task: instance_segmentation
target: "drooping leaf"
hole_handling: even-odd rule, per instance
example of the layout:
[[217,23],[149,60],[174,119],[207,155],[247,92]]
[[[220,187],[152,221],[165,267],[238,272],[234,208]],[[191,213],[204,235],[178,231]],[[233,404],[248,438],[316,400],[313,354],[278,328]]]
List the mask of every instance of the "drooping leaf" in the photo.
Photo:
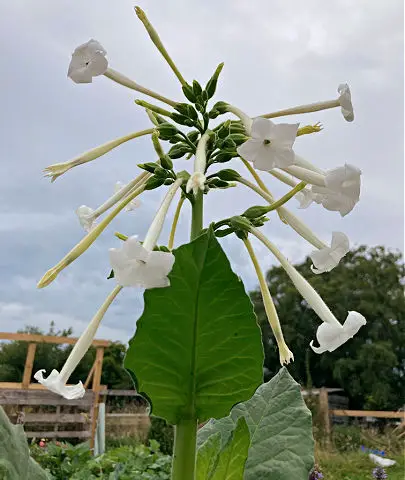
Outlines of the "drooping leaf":
[[138,321],[136,333],[130,344],[124,365],[136,375],[138,391],[144,392],[152,401],[155,414],[164,418],[172,425],[189,414],[203,422],[211,417],[219,418],[227,414],[234,403],[248,399],[262,380],[262,366],[263,354],[260,333],[250,300],[245,291],[243,284],[231,269],[228,259],[216,239],[211,228],[194,241],[175,250],[175,264],[169,276],[171,287],[146,290],[144,312]]
[[22,425],[13,425],[9,420],[3,409],[0,406],[0,479],[9,480],[20,480],[24,479],[37,480],[51,480],[48,475],[30,456],[29,449]]
[[286,368],[282,368],[270,381],[260,386],[251,399],[246,402],[234,406],[229,416],[219,420],[210,420],[198,433],[198,444],[202,445],[211,435],[221,432],[221,444],[223,445],[228,441],[235,424],[240,417],[244,417],[249,427],[251,440],[245,469],[244,480],[307,480],[310,471],[314,464],[313,451],[314,443],[312,435],[311,415],[302,398],[299,386],[289,374]]

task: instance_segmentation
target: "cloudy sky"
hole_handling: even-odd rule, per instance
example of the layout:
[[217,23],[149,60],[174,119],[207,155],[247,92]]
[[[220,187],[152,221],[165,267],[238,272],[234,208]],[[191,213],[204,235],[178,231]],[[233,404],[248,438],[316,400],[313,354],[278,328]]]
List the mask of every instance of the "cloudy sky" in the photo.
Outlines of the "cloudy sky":
[[[148,192],[139,211],[122,214],[78,261],[59,275],[58,279],[45,289],[36,290],[36,284],[46,270],[58,262],[84,235],[74,211],[81,204],[96,207],[112,194],[115,181],[129,182],[137,173],[137,163],[155,160],[149,138],[131,141],[90,164],[74,169],[52,184],[41,175],[47,165],[68,160],[82,152],[116,137],[149,127],[147,116],[133,101],[141,96],[100,76],[90,85],[76,85],[65,76],[73,48],[93,37],[106,48],[110,65],[141,84],[175,100],[183,100],[179,83],[152,44],[133,10],[133,1],[88,0],[79,3],[66,0],[15,0],[0,3],[0,53],[2,58],[0,136],[0,330],[15,331],[30,323],[46,330],[52,320],[59,329],[72,326],[79,335],[114,284],[104,278],[109,271],[108,248],[119,245],[112,232],[116,231],[143,236],[164,192]],[[144,1],[139,4],[145,10],[185,78],[206,82],[219,62],[225,61],[216,100],[226,100],[253,116],[291,106],[335,98],[338,83],[349,82],[355,108],[355,123],[345,123],[338,109],[287,119],[300,121],[302,125],[321,121],[325,128],[320,134],[298,138],[295,151],[324,169],[352,162],[363,171],[361,202],[343,220],[337,212],[328,212],[316,205],[304,211],[297,210],[298,201],[290,201],[291,208],[328,243],[333,230],[345,231],[353,244],[379,245],[403,250],[404,228],[403,113],[403,0],[336,0],[328,3],[322,0],[266,0]],[[127,288],[107,313],[97,337],[125,341],[134,333],[135,323],[142,310],[142,291]],[[205,221],[218,220],[262,201],[242,186],[236,189],[211,193],[206,200]],[[266,233],[292,261],[300,261],[311,251],[311,247],[275,217],[265,228]],[[248,289],[256,286],[255,274],[238,240],[229,237],[222,242],[236,272],[242,276]],[[177,240],[188,241],[189,210],[184,208]],[[287,190],[267,174],[266,182],[278,197]],[[268,268],[275,260],[257,244],[263,268]],[[170,226],[168,221],[161,239],[163,244]]]

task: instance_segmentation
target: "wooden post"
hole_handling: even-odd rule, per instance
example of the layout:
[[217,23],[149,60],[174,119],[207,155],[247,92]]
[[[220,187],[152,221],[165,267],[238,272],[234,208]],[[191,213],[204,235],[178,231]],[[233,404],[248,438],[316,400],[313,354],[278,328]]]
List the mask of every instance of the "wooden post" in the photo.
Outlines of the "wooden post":
[[34,360],[36,349],[37,344],[35,343],[29,343],[28,347],[27,352],[26,360],[24,370],[22,384],[22,388],[26,390],[29,386],[31,378]]
[[84,388],[87,389],[93,376],[95,368],[95,363],[94,363],[86,379],[84,384]]
[[102,365],[104,353],[104,347],[99,347],[96,351],[96,357],[94,365],[93,382],[93,387],[92,389],[94,393],[93,404],[92,410],[91,429],[90,448],[94,448],[95,436],[99,410],[98,406],[100,394],[99,395],[100,390],[102,369]]
[[319,404],[320,414],[324,427],[325,438],[327,447],[330,447],[331,439],[331,432],[329,412],[328,397],[328,393],[325,388],[321,388],[319,392]]

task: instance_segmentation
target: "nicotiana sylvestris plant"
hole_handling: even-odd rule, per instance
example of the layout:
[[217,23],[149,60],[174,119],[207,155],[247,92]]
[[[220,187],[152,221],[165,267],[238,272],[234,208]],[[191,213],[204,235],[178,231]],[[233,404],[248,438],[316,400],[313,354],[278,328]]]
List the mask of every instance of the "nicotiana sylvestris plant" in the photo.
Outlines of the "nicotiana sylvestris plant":
[[[317,134],[322,128],[320,124],[301,126],[297,123],[276,123],[272,119],[339,107],[345,120],[352,122],[354,117],[348,84],[339,85],[336,99],[289,108],[253,118],[235,106],[221,100],[210,106],[223,65],[219,65],[204,87],[195,80],[191,83],[185,80],[142,10],[137,7],[136,12],[153,42],[181,84],[184,102],[174,101],[142,86],[109,66],[106,50],[94,38],[75,49],[67,74],[76,83],[90,83],[100,75],[151,98],[150,102],[138,99],[134,102],[146,112],[150,126],[141,131],[130,133],[85,152],[72,160],[47,167],[44,173],[54,181],[71,169],[94,160],[122,144],[143,136],[150,136],[153,149],[151,162],[138,165],[142,172],[127,184],[117,183],[107,200],[96,209],[83,205],[76,210],[80,223],[87,232],[83,239],[38,282],[39,289],[49,285],[70,264],[83,254],[121,211],[138,208],[140,196],[160,187],[164,192],[162,202],[144,238],[116,233],[121,245],[109,251],[112,270],[109,276],[116,285],[99,309],[78,341],[61,371],[37,372],[34,377],[52,391],[71,399],[84,395],[83,384],[67,385],[69,378],[90,345],[105,312],[124,287],[144,287],[144,310],[137,322],[136,333],[130,341],[124,365],[134,376],[138,390],[150,400],[154,413],[176,426],[172,474],[173,480],[272,479],[276,480],[307,479],[313,464],[313,445],[310,414],[302,399],[299,388],[284,366],[295,359],[284,339],[280,321],[261,267],[250,239],[255,236],[280,263],[301,295],[319,317],[320,325],[316,333],[317,347],[312,340],[310,346],[318,354],[333,351],[354,336],[366,320],[360,313],[350,310],[343,324],[337,319],[319,295],[261,229],[270,215],[288,225],[312,245],[312,270],[317,274],[331,271],[349,250],[349,240],[343,232],[333,232],[330,245],[324,242],[285,205],[294,197],[303,209],[315,203],[330,211],[346,216],[359,201],[361,171],[350,163],[325,171],[294,152],[302,135]],[[268,320],[278,345],[281,369],[268,383],[262,384],[263,355],[260,330],[250,300],[217,239],[231,234],[244,245],[257,275]],[[254,190],[261,204],[252,206],[230,218],[203,220],[203,200],[213,189],[223,189],[225,197],[229,187]],[[175,233],[182,208],[191,208],[190,243],[174,248]],[[288,186],[288,192],[277,200],[263,181],[262,170]],[[162,246],[161,231],[171,204],[176,197],[177,204],[167,245]],[[193,159],[189,171],[176,169],[176,159]],[[223,165],[232,160],[250,175],[251,179]],[[197,425],[205,423],[197,434]]]

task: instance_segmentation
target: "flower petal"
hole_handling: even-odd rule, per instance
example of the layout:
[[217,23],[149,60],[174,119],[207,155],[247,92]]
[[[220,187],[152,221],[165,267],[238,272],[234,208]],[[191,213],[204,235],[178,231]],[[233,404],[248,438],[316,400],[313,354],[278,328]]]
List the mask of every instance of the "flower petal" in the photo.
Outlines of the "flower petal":
[[258,170],[265,171],[269,171],[276,167],[276,160],[277,162],[276,154],[277,152],[272,148],[270,144],[266,145],[262,143],[259,147],[257,151],[256,157],[254,161],[254,168]]
[[253,119],[251,131],[251,136],[253,139],[257,139],[262,141],[266,139],[270,141],[275,124],[271,120],[260,117],[257,117]]
[[99,42],[93,39],[92,39],[76,48],[72,55],[72,58],[68,70],[68,76],[76,83],[91,83],[93,76],[104,74],[108,67],[108,62],[106,58],[106,52]]
[[76,211],[76,213],[79,219],[79,221],[81,225],[85,230],[85,231],[90,232],[94,226],[96,222],[96,221],[93,215],[94,214],[94,210],[92,208],[85,205],[81,205]]
[[295,155],[293,151],[290,147],[274,147],[276,146],[272,147],[272,148],[274,152],[275,162],[275,167],[282,168],[286,168],[294,164]]
[[350,89],[347,83],[343,84],[340,84],[338,88],[338,92],[340,95],[339,99],[342,113],[346,121],[350,122],[354,120],[354,115]]
[[270,140],[280,145],[287,147],[291,147],[294,143],[297,136],[298,126],[299,128],[299,123],[294,124],[282,123],[280,124],[275,124],[272,131]]
[[122,249],[123,254],[129,259],[134,260],[138,260],[144,262],[146,262],[149,256],[149,251],[145,249],[139,241],[137,236],[130,236],[124,243]]
[[47,378],[44,378],[43,373],[46,370],[42,369],[35,373],[34,377],[37,381],[45,386],[49,390],[57,394],[61,395],[68,400],[81,398],[85,395],[85,390],[81,381],[77,385],[69,386],[65,385],[60,376],[59,372],[55,369],[51,372]]
[[264,144],[262,140],[256,139],[251,138],[238,147],[237,148],[237,152],[239,156],[251,162],[255,162],[257,156],[259,151]]
[[349,338],[352,338],[359,330],[359,329],[367,323],[365,317],[359,313],[355,311],[349,311],[346,319],[343,325],[343,327],[345,331]]
[[349,250],[349,239],[343,232],[333,232],[332,235],[331,247],[327,247],[313,251],[310,255],[314,265],[310,267],[314,273],[318,274],[330,271],[339,264],[340,260],[344,257]]

